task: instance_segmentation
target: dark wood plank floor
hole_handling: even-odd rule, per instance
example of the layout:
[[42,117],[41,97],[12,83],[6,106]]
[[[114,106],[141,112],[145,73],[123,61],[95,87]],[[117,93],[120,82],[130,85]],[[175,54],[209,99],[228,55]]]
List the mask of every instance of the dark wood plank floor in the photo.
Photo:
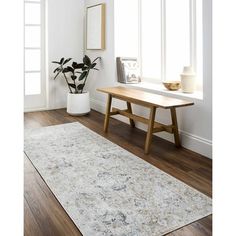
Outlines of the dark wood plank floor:
[[[169,174],[211,197],[212,195],[212,164],[211,160],[198,154],[183,148],[177,149],[173,144],[158,137],[154,137],[151,147],[151,151],[149,155],[144,155],[144,143],[146,133],[136,128],[132,128],[126,124],[114,119],[110,120],[109,132],[106,134],[103,133],[103,125],[104,115],[97,112],[93,111],[88,115],[80,117],[73,117],[68,115],[63,108],[58,110],[37,112],[25,113],[25,128],[33,128],[79,121],[84,125],[101,135],[131,152]],[[25,232],[25,236],[78,236],[82,235],[61,206],[27,157],[25,155],[25,176],[24,203],[25,215],[24,220]],[[212,235],[212,216],[209,216],[168,234],[168,236],[199,236]]]

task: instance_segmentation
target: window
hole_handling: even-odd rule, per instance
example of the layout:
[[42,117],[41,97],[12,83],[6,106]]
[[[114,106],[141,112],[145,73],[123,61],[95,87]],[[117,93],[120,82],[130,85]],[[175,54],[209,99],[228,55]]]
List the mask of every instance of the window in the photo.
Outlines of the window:
[[114,12],[115,36],[115,55],[118,57],[139,57],[139,41],[138,37],[139,27],[139,0],[115,0],[114,2],[114,6],[115,14]]
[[25,70],[24,68],[25,74],[25,95],[36,95],[41,94],[42,86],[42,79],[41,81],[42,73],[42,15],[42,5],[40,0],[32,0],[24,2],[25,10],[25,19],[24,23],[25,41],[24,49],[25,61]]
[[153,0],[145,1],[141,1],[140,18],[141,27],[140,32],[141,33],[140,38],[140,47],[141,45],[140,52],[141,60],[140,60],[142,67],[142,76],[150,79],[154,79],[161,78],[161,52],[162,54],[161,43],[161,5],[159,0]]
[[179,80],[184,66],[193,66],[198,78],[202,78],[202,0],[196,0],[139,0],[139,32],[140,44],[139,51],[141,66],[141,74],[143,79],[153,82],[167,80]]

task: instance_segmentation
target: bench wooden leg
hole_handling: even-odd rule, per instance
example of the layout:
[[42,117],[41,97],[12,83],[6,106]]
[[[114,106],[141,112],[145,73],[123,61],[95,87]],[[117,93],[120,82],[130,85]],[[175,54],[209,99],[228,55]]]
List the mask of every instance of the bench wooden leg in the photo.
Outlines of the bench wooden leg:
[[107,102],[106,111],[104,125],[104,132],[107,132],[108,130],[109,121],[110,115],[111,105],[112,99],[112,95],[108,94]]
[[173,127],[173,131],[175,142],[176,147],[180,147],[181,146],[180,141],[178,129],[178,125],[177,121],[176,110],[173,106],[171,109],[170,107],[171,113],[172,123]]
[[[130,102],[127,102],[127,104],[128,112],[132,114],[132,107]],[[133,119],[129,118],[131,119],[129,119],[131,127],[134,128],[135,127],[135,123]]]
[[154,124],[156,109],[156,107],[151,107],[150,112],[149,120],[148,129],[146,137],[145,146],[145,154],[148,154],[149,152],[150,147],[152,139],[153,128]]

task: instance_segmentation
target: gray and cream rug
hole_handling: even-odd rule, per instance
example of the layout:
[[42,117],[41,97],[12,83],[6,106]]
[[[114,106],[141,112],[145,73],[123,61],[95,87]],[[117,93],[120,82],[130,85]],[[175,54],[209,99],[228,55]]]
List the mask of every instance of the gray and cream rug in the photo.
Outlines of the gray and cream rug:
[[192,222],[211,214],[212,210],[211,199],[180,181],[167,174],[143,160],[97,134],[79,123],[78,122],[35,129],[25,131],[25,152],[46,182],[61,204],[84,236],[155,236],[165,234]]

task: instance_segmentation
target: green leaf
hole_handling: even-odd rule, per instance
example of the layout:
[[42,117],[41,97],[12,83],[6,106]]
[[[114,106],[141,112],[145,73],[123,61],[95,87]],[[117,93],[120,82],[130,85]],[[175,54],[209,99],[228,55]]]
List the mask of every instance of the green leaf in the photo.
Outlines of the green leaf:
[[88,66],[92,65],[91,64],[91,61],[89,57],[86,55],[85,55],[83,59],[84,64]]
[[72,66],[75,70],[77,66],[77,64],[78,63],[74,62],[73,61]]
[[62,64],[64,61],[64,57],[62,58],[61,59],[59,64]]
[[66,59],[63,63],[63,65],[64,65],[69,62],[72,58],[70,58]]
[[65,68],[61,71],[64,73],[68,73],[69,72],[68,68]]
[[90,69],[92,69],[98,64],[96,63],[92,63],[90,67]]
[[79,63],[73,62],[72,65],[73,68],[76,69],[80,69],[84,67],[84,63]]
[[101,57],[98,57],[94,59],[92,63],[93,63],[97,60],[102,58]]
[[75,89],[76,89],[76,85],[71,83],[68,83],[69,86]]
[[73,80],[75,80],[77,77],[78,76],[72,75],[71,78]]
[[95,68],[91,68],[94,70],[100,71],[98,70],[100,69]]
[[77,87],[78,90],[82,90],[84,88],[85,84],[79,84]]
[[60,64],[60,62],[55,61],[51,61],[53,62],[51,63]]
[[82,69],[82,71],[84,71],[88,69],[87,65],[86,67],[85,65]]
[[78,68],[76,69],[80,69],[84,67],[84,63],[81,63],[77,64]]
[[82,74],[83,73],[78,71],[74,73]]
[[83,80],[87,75],[87,71],[84,71],[79,77],[79,81]]
[[62,68],[58,67],[52,72],[54,73],[58,71],[61,71],[61,69]]
[[73,73],[74,73],[74,68],[69,66],[67,66],[67,70]]

